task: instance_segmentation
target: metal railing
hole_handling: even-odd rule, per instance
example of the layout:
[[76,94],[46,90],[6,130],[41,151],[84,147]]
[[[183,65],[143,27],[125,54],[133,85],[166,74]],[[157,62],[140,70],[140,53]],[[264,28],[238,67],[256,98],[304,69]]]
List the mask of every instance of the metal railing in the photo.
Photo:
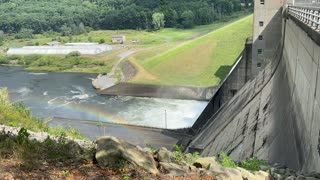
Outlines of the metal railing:
[[289,6],[288,9],[288,13],[309,26],[317,31],[320,31],[320,8],[308,7],[293,6]]

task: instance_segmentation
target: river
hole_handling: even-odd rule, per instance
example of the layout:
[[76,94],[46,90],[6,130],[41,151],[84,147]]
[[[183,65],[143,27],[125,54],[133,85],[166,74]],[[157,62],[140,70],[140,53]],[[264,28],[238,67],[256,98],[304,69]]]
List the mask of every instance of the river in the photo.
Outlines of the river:
[[181,100],[175,100],[151,98],[131,97],[111,97],[98,95],[92,87],[90,78],[95,78],[97,74],[75,73],[65,73],[29,72],[20,67],[12,67],[0,66],[0,87],[7,87],[9,91],[11,102],[23,102],[26,106],[32,110],[33,115],[42,118],[50,118],[54,117],[81,120],[129,124],[172,129],[179,128],[190,127],[208,103],[203,101]]

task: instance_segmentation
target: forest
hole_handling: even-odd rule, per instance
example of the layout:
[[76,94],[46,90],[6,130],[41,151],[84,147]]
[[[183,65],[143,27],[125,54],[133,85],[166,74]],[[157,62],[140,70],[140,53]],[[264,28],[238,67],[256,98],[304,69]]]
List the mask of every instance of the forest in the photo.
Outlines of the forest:
[[156,30],[165,27],[190,28],[196,25],[201,25],[213,23],[214,21],[221,20],[226,16],[232,15],[232,13],[244,10],[251,10],[253,5],[252,0],[246,0],[242,2],[239,0],[53,0],[0,0],[0,37],[4,34],[15,34],[16,39],[30,38],[34,34],[38,34],[50,32],[58,32],[64,36],[77,35],[93,29],[106,29],[110,30],[127,29],[141,29]]

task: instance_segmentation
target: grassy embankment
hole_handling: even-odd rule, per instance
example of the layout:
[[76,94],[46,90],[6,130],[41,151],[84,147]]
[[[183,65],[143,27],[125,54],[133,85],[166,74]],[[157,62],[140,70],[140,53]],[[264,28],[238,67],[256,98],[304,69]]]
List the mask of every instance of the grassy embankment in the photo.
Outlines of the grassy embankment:
[[[130,57],[131,62],[137,66],[139,70],[138,75],[131,81],[137,83],[151,83],[173,85],[183,85],[206,86],[218,85],[222,79],[226,76],[232,65],[240,54],[244,47],[245,39],[252,35],[252,25],[253,17],[251,15],[226,26],[226,23],[217,23],[213,29],[221,28],[194,40],[187,42],[182,45],[167,50],[166,47],[161,47],[159,54],[151,58],[148,53],[153,53],[152,51],[148,51],[137,53]],[[157,49],[153,49],[153,51],[157,51]],[[166,52],[162,52],[164,48]]]
[[[176,47],[181,44],[192,40],[209,33],[214,30],[233,22],[246,15],[242,12],[225,19],[223,22],[218,22],[210,25],[198,26],[192,29],[184,29],[168,28],[153,32],[138,30],[120,30],[114,31],[110,30],[92,31],[86,34],[71,37],[61,37],[58,33],[35,35],[33,39],[26,39],[18,40],[13,37],[8,37],[4,44],[0,49],[5,49],[9,47],[21,47],[27,45],[32,45],[39,44],[41,45],[54,40],[58,40],[64,43],[71,42],[99,42],[99,40],[104,39],[106,44],[110,44],[111,36],[117,34],[122,34],[126,36],[127,42],[124,44],[125,48],[117,47],[113,51],[93,56],[70,57],[62,56],[43,55],[39,56],[32,55],[30,56],[14,56],[10,57],[0,53],[0,63],[3,63],[17,65],[24,65],[29,70],[57,71],[72,72],[85,72],[94,73],[109,72],[116,61],[120,59],[119,54],[129,49],[136,49],[140,50],[137,54],[138,59],[147,59]],[[139,43],[133,44],[131,40],[139,40]]]

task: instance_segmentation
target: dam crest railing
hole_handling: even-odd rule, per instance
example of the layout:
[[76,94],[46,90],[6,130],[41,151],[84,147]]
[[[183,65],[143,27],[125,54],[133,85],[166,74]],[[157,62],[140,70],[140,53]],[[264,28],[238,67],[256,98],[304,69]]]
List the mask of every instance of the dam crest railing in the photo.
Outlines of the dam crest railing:
[[317,31],[320,31],[320,7],[314,7],[296,6],[288,6],[288,13],[299,20],[306,24],[312,28]]

